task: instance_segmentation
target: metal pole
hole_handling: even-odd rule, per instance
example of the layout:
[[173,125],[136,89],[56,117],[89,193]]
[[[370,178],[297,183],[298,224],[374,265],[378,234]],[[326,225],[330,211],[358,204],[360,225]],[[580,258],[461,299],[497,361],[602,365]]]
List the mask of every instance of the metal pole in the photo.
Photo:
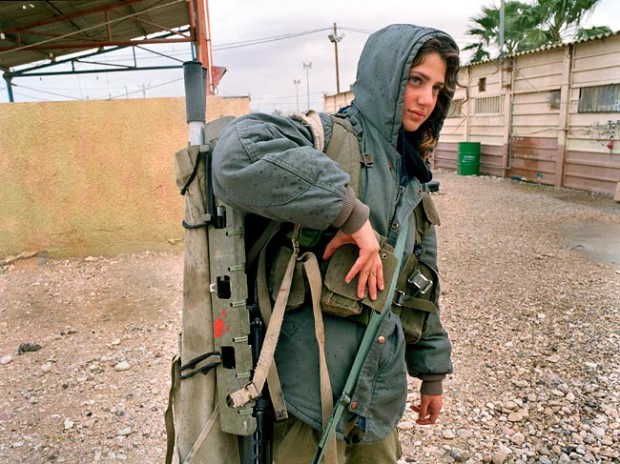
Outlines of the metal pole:
[[328,36],[329,40],[334,44],[335,52],[336,79],[336,89],[338,94],[340,93],[339,72],[338,48],[338,44],[344,36],[338,36],[337,31],[337,26],[335,22],[333,25],[333,33]]
[[190,61],[183,64],[186,101],[186,118],[189,128],[189,141],[190,145],[200,145],[204,143],[204,135],[206,108],[206,70],[200,61]]
[[505,30],[505,11],[504,0],[501,0],[500,11],[499,37],[500,61],[503,59],[504,52]]
[[310,97],[309,78],[309,71],[312,67],[312,63],[311,62],[307,64],[303,62],[303,66],[306,71],[307,75],[307,109],[310,110]]
[[7,90],[8,94],[9,102],[13,103],[14,99],[12,87],[12,77],[5,74],[4,76],[3,76],[7,84]]
[[294,79],[293,81],[296,87],[296,110],[298,114],[299,112],[299,85],[301,82],[301,80],[299,79]]

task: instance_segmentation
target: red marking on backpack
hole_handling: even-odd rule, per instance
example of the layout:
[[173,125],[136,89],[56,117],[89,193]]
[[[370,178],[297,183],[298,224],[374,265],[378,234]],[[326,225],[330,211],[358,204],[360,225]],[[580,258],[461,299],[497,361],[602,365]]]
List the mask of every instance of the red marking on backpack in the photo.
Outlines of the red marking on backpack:
[[214,337],[219,338],[226,332],[230,332],[230,327],[224,319],[228,316],[226,311],[221,311],[220,316],[215,320],[213,324],[214,330]]

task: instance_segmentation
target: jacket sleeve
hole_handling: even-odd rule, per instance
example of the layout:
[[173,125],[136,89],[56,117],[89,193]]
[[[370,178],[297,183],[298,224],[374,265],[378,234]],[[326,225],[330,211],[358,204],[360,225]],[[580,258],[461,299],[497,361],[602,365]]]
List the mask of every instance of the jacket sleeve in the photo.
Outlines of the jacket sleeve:
[[215,194],[232,207],[283,222],[293,222],[305,227],[322,230],[331,225],[341,227],[349,218],[359,202],[349,185],[349,175],[323,153],[313,148],[313,142],[310,130],[302,124],[289,118],[260,114],[254,114],[239,118],[231,123],[219,137],[213,156],[213,185]]
[[[435,302],[438,312],[429,314],[427,320],[425,329],[420,340],[414,344],[408,344],[406,348],[406,361],[409,374],[422,380],[422,393],[441,394],[441,382],[446,375],[452,373],[453,369],[451,358],[451,343],[446,331],[441,324],[439,310],[439,289],[436,293],[437,298]],[[437,242],[435,229],[433,225],[422,238],[422,245],[424,252],[421,258],[436,267]]]

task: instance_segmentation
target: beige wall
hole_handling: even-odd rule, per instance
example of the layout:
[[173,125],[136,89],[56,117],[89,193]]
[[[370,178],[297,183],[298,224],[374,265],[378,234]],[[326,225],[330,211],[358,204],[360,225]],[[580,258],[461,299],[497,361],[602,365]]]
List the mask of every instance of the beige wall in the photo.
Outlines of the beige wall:
[[350,104],[354,97],[353,91],[349,90],[338,94],[328,95],[324,95],[324,112],[329,113],[335,113],[341,108]]
[[[560,187],[568,187],[614,195],[620,180],[620,144],[616,143],[620,135],[620,114],[616,112],[579,113],[578,106],[581,89],[585,87],[620,83],[620,32],[599,38],[519,54],[507,58],[500,67],[497,61],[474,64],[462,67],[459,80],[465,87],[458,90],[455,98],[465,100],[461,114],[446,120],[435,156],[435,167],[454,169],[457,163],[457,144],[461,141],[481,141],[480,173],[521,178]],[[503,109],[498,114],[477,114],[475,110],[477,99],[502,95]],[[478,83],[481,78],[487,79],[485,92],[478,91]],[[612,123],[615,132],[610,132],[608,121]]]
[[[132,251],[177,249],[173,243],[184,237],[181,226],[183,203],[174,180],[174,153],[188,144],[184,98],[165,98],[78,102],[12,103],[0,104],[0,258],[26,251],[46,251],[53,256],[100,254],[113,254]],[[209,97],[207,105],[207,121],[223,115],[240,115],[249,112],[249,98],[232,99]]]

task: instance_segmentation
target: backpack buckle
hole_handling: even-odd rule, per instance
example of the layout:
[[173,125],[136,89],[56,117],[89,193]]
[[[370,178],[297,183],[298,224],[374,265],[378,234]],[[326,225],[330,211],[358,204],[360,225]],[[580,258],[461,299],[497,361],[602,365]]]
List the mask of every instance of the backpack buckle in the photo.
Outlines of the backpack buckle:
[[374,158],[372,154],[367,153],[363,153],[361,156],[362,160],[362,164],[366,167],[370,167],[374,166]]
[[416,272],[407,279],[407,282],[412,285],[418,290],[419,294],[425,295],[431,288],[433,284],[432,280],[425,277],[419,270]]

